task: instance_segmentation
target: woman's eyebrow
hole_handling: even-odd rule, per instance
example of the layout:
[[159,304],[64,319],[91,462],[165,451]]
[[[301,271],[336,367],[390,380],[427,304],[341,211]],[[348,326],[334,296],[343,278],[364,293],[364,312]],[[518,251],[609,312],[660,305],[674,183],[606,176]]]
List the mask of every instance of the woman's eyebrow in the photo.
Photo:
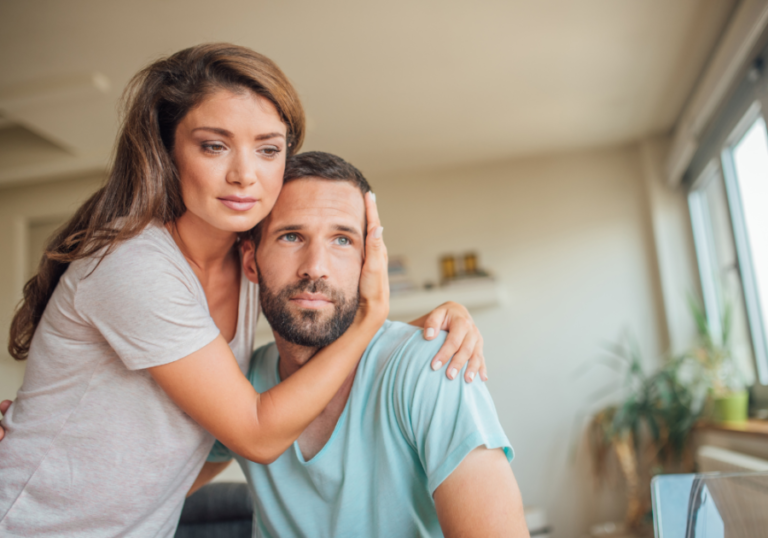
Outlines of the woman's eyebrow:
[[268,133],[256,136],[255,139],[259,141],[274,138],[281,138],[285,139],[286,137],[283,133],[275,132],[271,132],[273,133]]
[[[233,133],[223,128],[204,126],[193,129],[192,132],[200,130],[209,131],[224,137],[234,138]],[[273,138],[286,138],[284,134],[277,132],[272,132],[255,136],[255,140],[259,141],[266,140]]]
[[227,137],[233,137],[233,133],[225,129],[214,127],[203,126],[199,127],[193,129],[192,132],[199,131],[199,130],[210,131],[216,134]]

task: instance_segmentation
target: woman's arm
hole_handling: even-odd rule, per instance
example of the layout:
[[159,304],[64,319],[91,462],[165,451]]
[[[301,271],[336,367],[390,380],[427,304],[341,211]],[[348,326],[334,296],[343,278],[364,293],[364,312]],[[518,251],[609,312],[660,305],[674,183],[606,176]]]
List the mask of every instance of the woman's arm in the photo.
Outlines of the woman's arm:
[[428,340],[433,340],[441,329],[449,332],[446,341],[432,360],[432,369],[437,370],[450,360],[450,363],[446,369],[446,374],[450,379],[454,379],[465,363],[469,362],[464,375],[465,382],[472,382],[478,370],[482,381],[488,380],[483,351],[483,338],[466,308],[460,304],[450,301],[441,305],[430,313],[410,322],[410,324],[424,329],[424,337]]
[[153,378],[178,406],[231,450],[248,459],[260,463],[269,463],[282,454],[327,405],[357,364],[369,343],[387,317],[389,305],[386,250],[381,235],[382,230],[374,201],[370,195],[365,195],[368,224],[365,259],[360,280],[360,307],[354,323],[337,341],[320,351],[301,369],[273,388],[261,394],[257,393],[241,372],[227,344],[221,335],[205,347],[179,360],[148,369]]

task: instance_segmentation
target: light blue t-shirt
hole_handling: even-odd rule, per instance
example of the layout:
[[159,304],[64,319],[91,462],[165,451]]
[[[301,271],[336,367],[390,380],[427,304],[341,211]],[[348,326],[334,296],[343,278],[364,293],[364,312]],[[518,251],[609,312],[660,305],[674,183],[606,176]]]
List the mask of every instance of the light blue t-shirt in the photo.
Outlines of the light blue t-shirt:
[[[432,371],[430,363],[445,339],[445,332],[433,341],[425,341],[419,328],[397,322],[386,322],[369,345],[360,362],[349,398],[329,441],[310,461],[305,461],[297,442],[270,465],[257,464],[235,455],[217,441],[207,461],[229,461],[234,455],[245,472],[254,501],[254,536],[269,537],[309,536],[316,537],[383,537],[442,536],[432,495],[437,487],[453,472],[467,454],[477,447],[503,448],[509,461],[513,458],[512,448],[500,424],[489,392],[483,382],[466,383],[460,378],[448,380],[443,371]],[[254,351],[248,376],[256,391],[263,392],[279,383],[277,347],[271,344]]]

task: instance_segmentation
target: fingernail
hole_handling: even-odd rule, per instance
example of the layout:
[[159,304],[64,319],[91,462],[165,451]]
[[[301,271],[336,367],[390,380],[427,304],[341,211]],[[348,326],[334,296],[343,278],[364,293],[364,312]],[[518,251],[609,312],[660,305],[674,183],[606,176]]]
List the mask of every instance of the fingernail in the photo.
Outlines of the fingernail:
[[474,379],[475,374],[474,372],[470,372],[467,376],[470,382]]
[[371,195],[371,197],[375,203],[376,201],[376,194],[371,191],[370,193]]
[[427,338],[431,338],[434,337],[435,332],[434,328],[430,327],[431,328],[427,328],[425,332]]
[[377,227],[373,234],[373,237],[377,239],[381,238],[383,231],[383,227]]
[[432,369],[436,371],[437,370],[439,370],[442,366],[442,362],[438,361],[436,361],[432,363]]
[[481,374],[481,380],[485,382],[485,381],[489,380],[488,379],[487,375],[483,374]]
[[449,375],[450,379],[454,379],[458,373],[456,368],[451,368],[450,372],[449,370]]

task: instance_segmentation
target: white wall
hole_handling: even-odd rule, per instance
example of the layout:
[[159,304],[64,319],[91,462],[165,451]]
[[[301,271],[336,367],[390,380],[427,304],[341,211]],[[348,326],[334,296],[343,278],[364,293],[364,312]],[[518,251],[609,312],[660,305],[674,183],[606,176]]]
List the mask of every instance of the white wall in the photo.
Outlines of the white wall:
[[439,255],[474,250],[480,254],[480,265],[493,271],[506,288],[509,299],[505,306],[473,315],[485,338],[490,377],[488,382],[504,427],[517,453],[513,466],[527,504],[546,507],[558,537],[577,537],[596,521],[623,518],[622,495],[596,495],[583,449],[572,459],[571,450],[584,414],[594,407],[590,394],[617,378],[598,368],[580,379],[573,374],[577,367],[599,356],[603,344],[617,340],[624,330],[632,330],[646,355],[655,359],[666,344],[662,329],[663,304],[654,265],[655,254],[639,146],[621,148],[528,159],[511,162],[370,179],[378,199],[390,255],[407,255],[416,281],[437,280]]
[[29,272],[28,263],[29,230],[30,224],[49,222],[51,218],[65,217],[71,215],[77,208],[101,183],[103,176],[96,175],[88,177],[22,186],[4,188],[0,190],[0,253],[0,300],[0,345],[0,400],[14,397],[23,377],[24,363],[15,361],[7,352],[8,332],[14,309],[20,300],[22,287]]

